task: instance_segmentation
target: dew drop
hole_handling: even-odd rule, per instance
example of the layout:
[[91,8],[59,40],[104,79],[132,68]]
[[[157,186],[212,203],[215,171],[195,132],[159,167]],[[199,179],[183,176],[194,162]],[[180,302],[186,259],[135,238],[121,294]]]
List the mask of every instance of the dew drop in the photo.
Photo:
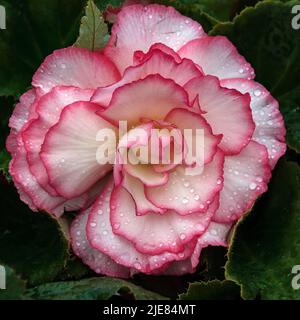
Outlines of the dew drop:
[[182,240],[186,239],[186,235],[182,233],[181,235],[180,233],[180,239]]
[[142,268],[140,263],[139,262],[135,262],[134,265],[134,267],[138,270],[140,270]]
[[214,229],[213,229],[209,231],[209,233],[215,236],[219,233]]
[[186,198],[183,198],[182,203],[184,204],[186,204],[190,201]]
[[90,225],[92,228],[95,228],[97,224],[95,222],[91,222]]
[[113,225],[113,227],[116,231],[117,230],[120,228],[120,224],[117,223]]
[[255,89],[257,90],[254,90],[254,94],[257,98],[258,97],[261,95],[261,91],[259,89]]
[[201,224],[197,224],[196,226],[199,231],[204,231],[205,229],[203,225]]
[[250,184],[249,187],[250,190],[255,190],[257,186],[257,184],[253,182],[253,183]]

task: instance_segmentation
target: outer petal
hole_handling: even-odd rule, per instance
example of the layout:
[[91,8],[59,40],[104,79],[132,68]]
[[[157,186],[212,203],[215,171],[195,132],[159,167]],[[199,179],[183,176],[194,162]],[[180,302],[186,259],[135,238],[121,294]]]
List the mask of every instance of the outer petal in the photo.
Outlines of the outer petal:
[[169,178],[168,183],[163,186],[158,187],[146,188],[146,195],[149,200],[157,206],[163,208],[177,211],[180,215],[186,215],[195,212],[206,212],[210,203],[211,204],[222,188],[223,180],[223,172],[224,156],[222,151],[218,151],[215,156],[212,162],[204,166],[204,169],[202,173],[197,175],[186,175],[186,168],[179,166],[173,172],[169,174]]
[[23,94],[20,98],[20,102],[15,106],[12,116],[9,120],[9,127],[13,129],[17,132],[19,132],[26,123],[36,116],[35,107],[35,103],[37,99],[36,90],[32,89]]
[[201,110],[205,112],[204,116],[212,128],[214,134],[223,134],[223,138],[219,146],[223,149],[226,154],[238,154],[244,146],[246,146],[251,138],[255,128],[250,107],[250,98],[248,94],[242,95],[239,91],[226,89],[221,87],[218,78],[211,76],[206,76],[204,77],[191,80],[185,87],[189,94],[191,102],[197,97],[198,98]]
[[20,101],[15,107],[12,115],[9,120],[9,127],[11,128],[11,132],[6,141],[6,147],[9,152],[13,155],[17,153],[18,145],[17,138],[20,131],[25,127],[26,127],[29,121],[37,116],[36,110],[36,106],[38,99],[36,92],[34,89],[28,91],[20,97]]
[[90,209],[78,215],[72,224],[70,231],[71,237],[71,242],[74,253],[82,259],[85,264],[86,264],[97,273],[115,277],[128,278],[130,275],[130,269],[118,264],[107,255],[98,250],[91,247],[86,235],[86,228]]
[[240,78],[253,79],[255,76],[254,71],[249,63],[245,59],[244,57],[240,55],[235,47],[226,37],[220,36],[211,37],[207,36],[200,39],[192,40],[179,50],[178,54],[183,58],[187,58],[192,60],[202,68],[205,74],[217,76],[219,79],[234,78]]
[[[125,72],[121,80],[110,86],[97,89],[91,101],[97,102],[103,106],[108,106],[111,100],[113,92],[118,88],[128,83],[142,79],[150,75],[158,74],[167,79],[172,79],[176,83],[182,86],[195,77],[200,76],[203,74],[192,61],[185,59],[178,61],[168,53],[166,53],[157,48],[159,46],[157,45],[151,47],[150,51],[145,55],[143,55],[142,61],[137,65],[128,67]],[[160,45],[161,48],[166,46]]]
[[205,34],[201,26],[196,22],[188,18],[183,16],[173,8],[154,4],[149,6],[135,5],[123,8],[118,15],[113,27],[111,37],[105,49],[105,54],[111,58],[118,67],[122,74],[126,67],[132,65],[133,61],[133,53],[137,50],[141,50],[145,52],[149,49],[152,44],[159,43],[165,44],[176,51],[189,41],[201,37]]
[[220,194],[220,206],[212,220],[219,222],[230,222],[236,220],[252,207],[257,197],[267,190],[267,185],[271,176],[271,171],[268,162],[268,155],[265,147],[253,141],[252,141],[243,149],[239,155],[225,157],[224,174],[224,187]]
[[22,134],[27,154],[27,158],[31,171],[41,186],[45,188],[46,191],[53,195],[57,195],[56,191],[50,186],[47,172],[41,159],[39,154],[47,132],[54,125],[59,121],[59,118],[62,111],[66,106],[77,101],[89,101],[92,94],[92,90],[84,90],[73,87],[56,87],[50,92],[42,97],[37,104],[37,112],[40,116],[31,122],[26,130]]
[[99,143],[96,138],[100,129],[116,129],[100,117],[96,115],[96,111],[99,110],[99,106],[88,102],[79,102],[70,105],[63,110],[58,124],[51,128],[47,134],[41,152],[41,157],[46,167],[51,184],[59,194],[67,198],[73,198],[85,192],[107,173],[113,167],[109,164],[100,165],[97,160],[97,151],[99,147]]
[[194,273],[198,264],[199,264],[199,259],[202,249],[210,245],[215,246],[223,246],[227,247],[228,244],[227,239],[229,233],[232,226],[232,224],[222,224],[211,222],[209,226],[205,232],[202,236],[198,238],[197,244],[194,251],[192,255],[185,260],[173,262],[163,273],[165,275],[182,275],[188,273]]
[[280,112],[278,103],[263,86],[253,81],[237,79],[229,79],[221,82],[221,85],[230,88],[235,89],[243,93],[249,93],[251,97],[251,101],[250,105],[252,110],[253,119],[256,125],[256,127],[252,139],[266,146],[269,156],[269,160],[271,168],[274,168],[278,160],[286,151],[285,136],[286,131],[283,118]]
[[114,64],[105,55],[82,48],[72,47],[62,49],[57,50],[52,54],[48,56],[33,77],[32,85],[45,93],[49,92],[54,86],[75,86],[84,89],[96,89],[97,87],[109,85],[119,80],[120,76]]
[[31,173],[29,169],[28,163],[26,159],[26,153],[22,141],[20,137],[18,137],[18,150],[10,163],[9,171],[17,187],[20,194],[21,199],[26,203],[34,210],[40,209],[51,213],[57,216],[63,215],[65,208],[68,212],[71,208],[71,210],[77,210],[83,207],[87,200],[85,195],[79,198],[69,200],[69,201],[61,197],[54,197],[47,193],[38,183],[35,177]]
[[159,75],[149,75],[145,79],[133,82],[115,90],[109,107],[105,110],[98,113],[103,117],[117,126],[119,121],[128,121],[128,128],[139,123],[141,118],[156,120],[162,120],[168,113],[171,109],[178,107],[184,107],[188,108],[188,99],[187,94],[184,89],[171,80],[164,79]]
[[87,225],[87,234],[90,242],[94,248],[110,256],[115,261],[118,263],[131,268],[140,272],[149,273],[158,272],[163,268],[171,261],[184,259],[186,257],[191,255],[194,249],[196,242],[192,241],[187,245],[184,251],[177,254],[166,252],[160,255],[151,255],[143,254],[136,250],[133,244],[124,238],[114,233],[119,226],[115,224],[111,225],[110,218],[110,198],[113,185],[113,181],[111,180],[92,208]]
[[111,222],[114,227],[113,232],[124,237],[133,243],[138,251],[147,254],[160,254],[167,251],[168,252],[178,253],[183,251],[186,244],[190,242],[194,237],[202,234],[208,226],[211,218],[218,206],[218,197],[205,213],[196,213],[185,216],[180,216],[174,211],[170,210],[161,215],[151,213],[141,216],[136,216],[136,209],[134,200],[130,195],[123,187],[120,186],[114,189],[111,199]]

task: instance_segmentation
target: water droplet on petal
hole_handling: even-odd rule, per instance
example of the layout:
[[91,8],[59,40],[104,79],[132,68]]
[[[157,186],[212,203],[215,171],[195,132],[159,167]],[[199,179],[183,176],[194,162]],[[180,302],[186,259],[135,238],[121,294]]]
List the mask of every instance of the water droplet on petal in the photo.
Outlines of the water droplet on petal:
[[181,235],[180,233],[180,239],[182,240],[186,239],[186,235],[182,233]]
[[217,230],[213,229],[212,229],[208,232],[211,234],[215,236],[218,234]]
[[184,204],[186,204],[190,201],[186,198],[183,198],[182,203]]
[[139,262],[135,262],[134,265],[134,267],[138,270],[140,270],[142,268],[140,263]]
[[113,225],[113,229],[118,230],[120,228],[120,224],[118,223],[117,223]]
[[261,95],[261,91],[259,89],[255,89],[257,90],[254,90],[254,94],[257,98],[258,97]]
[[253,182],[254,183],[250,183],[249,188],[251,190],[255,190],[257,186],[257,184]]

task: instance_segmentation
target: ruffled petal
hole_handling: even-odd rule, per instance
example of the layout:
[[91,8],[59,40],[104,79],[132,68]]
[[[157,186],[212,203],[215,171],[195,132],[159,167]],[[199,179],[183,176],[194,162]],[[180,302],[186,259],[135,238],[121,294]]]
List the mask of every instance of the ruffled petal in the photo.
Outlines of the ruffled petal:
[[[223,172],[224,156],[222,151],[218,151],[210,164],[205,165],[203,171],[198,173],[193,175],[187,174],[187,168],[179,166],[169,174],[169,178],[167,184],[159,187],[146,187],[146,195],[149,200],[157,206],[166,209],[174,210],[183,216],[195,212],[206,212],[210,204],[211,204],[222,188],[223,182]],[[199,170],[196,167],[196,173]]]
[[171,80],[165,79],[158,74],[156,75],[150,75],[143,79],[125,85],[115,90],[109,107],[103,111],[99,112],[100,115],[112,123],[116,126],[119,126],[119,121],[127,121],[128,128],[138,124],[142,118],[156,120],[162,120],[173,108],[180,107],[184,107],[188,108],[188,99],[187,94],[184,89]]
[[22,95],[19,102],[15,107],[12,115],[9,120],[9,127],[17,132],[21,132],[20,131],[27,122],[36,117],[36,113],[35,111],[36,107],[35,103],[38,99],[36,93],[36,92],[33,88]]
[[183,16],[172,7],[167,7],[160,5],[153,4],[148,6],[136,5],[126,7],[121,10],[117,17],[112,29],[112,34],[108,43],[105,49],[105,54],[112,59],[119,69],[121,73],[129,66],[133,64],[133,55],[136,50],[140,50],[146,52],[150,48],[152,44],[161,43],[166,45],[176,51],[189,41],[204,36],[205,34],[202,28],[198,23],[187,17]]
[[109,58],[97,52],[93,52],[83,48],[69,47],[67,48],[57,50],[47,57],[33,77],[32,85],[40,90],[44,94],[48,92],[55,86],[73,86],[85,89],[95,89],[102,86],[106,86],[112,84],[120,79],[120,75],[115,65],[111,62]]
[[269,161],[272,169],[274,168],[279,158],[285,153],[286,149],[285,136],[286,132],[283,117],[280,112],[278,103],[264,87],[258,83],[250,80],[234,79],[229,79],[221,82],[222,86],[232,89],[236,89],[242,93],[248,93],[251,97],[251,101],[250,105],[252,110],[253,119],[256,126],[252,139],[266,146],[269,156]]
[[49,184],[48,174],[39,154],[47,132],[54,125],[59,121],[59,118],[62,111],[66,106],[77,101],[89,101],[92,94],[92,90],[84,90],[73,87],[55,87],[52,91],[42,97],[37,104],[36,110],[38,114],[38,118],[30,122],[26,130],[22,131],[22,135],[27,153],[27,159],[32,173],[36,178],[38,182],[46,191],[52,195],[58,195],[56,191]]
[[153,273],[160,272],[163,268],[167,267],[168,263],[172,261],[181,260],[188,256],[190,256],[195,248],[196,242],[192,241],[185,246],[184,251],[177,254],[166,252],[160,255],[154,255],[142,254],[141,252],[137,251],[133,243],[120,236],[115,233],[119,226],[116,224],[111,224],[110,217],[110,200],[113,187],[113,180],[110,181],[94,205],[88,219],[87,226],[87,234],[89,241],[94,248],[111,257],[117,263],[128,267],[139,272],[148,273]]
[[178,54],[183,58],[187,58],[190,59],[200,66],[206,75],[212,75],[216,76],[220,79],[235,78],[240,78],[253,79],[255,76],[254,71],[249,63],[245,59],[244,57],[239,54],[236,48],[226,37],[220,36],[215,36],[213,37],[207,36],[200,39],[192,40],[179,50]]
[[79,214],[73,222],[70,230],[71,238],[71,242],[74,253],[83,260],[83,262],[96,272],[96,273],[114,277],[127,278],[130,276],[130,268],[123,266],[118,264],[107,255],[98,250],[93,248],[90,244],[87,238],[86,233],[86,227],[90,210],[89,209]]
[[26,152],[20,135],[18,138],[18,151],[10,162],[9,171],[16,186],[20,194],[21,199],[31,207],[35,212],[38,209],[46,211],[58,217],[64,213],[64,211],[83,209],[85,203],[87,200],[87,196],[83,195],[78,198],[68,200],[64,198],[52,196],[41,187],[30,171],[26,156]]
[[192,61],[185,59],[178,61],[172,56],[162,51],[154,45],[147,54],[143,55],[142,61],[137,65],[128,67],[125,72],[121,80],[110,86],[97,89],[91,101],[98,103],[102,106],[108,106],[111,100],[113,93],[116,89],[134,81],[145,78],[149,75],[153,75],[158,74],[164,78],[172,80],[179,85],[183,86],[190,80],[203,74]]
[[205,231],[209,224],[212,217],[218,206],[218,197],[205,213],[195,213],[185,216],[178,215],[176,211],[170,210],[161,215],[151,213],[141,216],[136,216],[136,209],[134,200],[130,195],[123,187],[119,186],[114,189],[111,199],[111,222],[113,226],[113,231],[117,234],[132,242],[138,251],[147,254],[161,254],[166,251],[176,253],[182,252],[187,244],[196,236],[201,235]]
[[192,157],[196,157],[197,153],[197,149],[204,150],[199,153],[197,161],[201,161],[201,164],[205,164],[211,161],[217,151],[217,147],[221,140],[223,136],[214,136],[211,128],[204,118],[199,114],[183,109],[174,109],[168,114],[164,120],[174,125],[182,131],[184,137],[186,138],[185,130],[189,130],[191,132],[190,136],[191,140],[191,146],[189,145],[186,147],[189,148],[189,146],[191,150],[187,150]]
[[132,176],[125,173],[122,183],[122,186],[130,193],[134,200],[136,206],[136,210],[138,215],[142,215],[147,213],[150,212],[163,213],[166,211],[165,210],[157,207],[147,199],[143,183],[140,180],[133,177]]
[[219,222],[230,222],[236,220],[249,210],[251,208],[258,197],[267,190],[267,185],[271,176],[271,171],[268,162],[268,154],[266,148],[256,142],[252,141],[237,155],[225,157],[224,172],[224,186],[220,194],[220,206],[212,220]]
[[101,129],[110,129],[114,133],[115,128],[105,120],[95,114],[99,110],[99,106],[88,102],[77,102],[66,107],[61,114],[59,122],[48,131],[40,154],[48,173],[49,179],[51,184],[59,194],[67,198],[71,198],[76,197],[87,191],[91,187],[109,171],[113,168],[111,164],[100,164],[98,157],[98,149],[101,144],[97,140],[97,135]]
[[240,152],[242,148],[246,146],[251,138],[255,128],[250,107],[250,96],[247,94],[243,95],[239,92],[235,90],[231,90],[221,87],[218,78],[211,76],[207,76],[191,80],[185,87],[189,95],[191,102],[197,97],[204,117],[212,128],[214,134],[222,134],[223,136],[222,140],[219,146],[226,154],[236,154]]
[[227,238],[231,228],[233,224],[222,224],[214,222],[211,222],[209,226],[203,235],[199,237],[194,251],[191,256],[184,260],[180,261],[176,261],[172,263],[163,271],[162,275],[174,275],[178,276],[189,273],[194,273],[199,263],[199,260],[202,249],[208,246],[222,246],[227,247],[228,243]]

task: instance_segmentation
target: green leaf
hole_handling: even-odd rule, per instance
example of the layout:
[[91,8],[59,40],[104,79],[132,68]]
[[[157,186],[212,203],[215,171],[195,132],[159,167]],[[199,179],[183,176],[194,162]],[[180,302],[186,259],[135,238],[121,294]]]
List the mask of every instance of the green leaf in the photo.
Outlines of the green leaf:
[[98,8],[102,11],[106,10],[108,8],[106,7],[111,7],[116,8],[121,7],[124,2],[124,0],[96,0],[94,1]]
[[177,2],[180,2],[185,5],[197,5],[197,7],[205,13],[214,18],[220,21],[226,21],[231,20],[232,15],[234,14],[237,1],[235,0],[198,0],[194,1],[186,0],[180,0]]
[[106,300],[117,295],[133,295],[136,300],[155,300],[166,299],[166,298],[155,293],[148,291],[129,282],[117,278],[101,277],[95,277],[78,281],[60,282],[44,284],[35,288],[29,289],[26,294],[27,298],[43,300]]
[[210,33],[212,35],[225,35],[236,45],[240,53],[245,56],[255,69],[256,75],[256,80],[266,86],[271,92],[280,102],[280,108],[283,113],[287,127],[287,141],[290,147],[298,151],[300,151],[300,86],[300,65],[299,61],[300,51],[300,32],[292,28],[291,22],[294,16],[292,13],[292,7],[300,3],[299,1],[290,1],[285,3],[277,1],[266,1],[259,2],[255,8],[247,8],[231,22],[217,24]]
[[287,142],[290,148],[294,149],[296,152],[300,153],[300,85],[299,87],[283,95],[278,97],[279,102],[280,104],[280,108],[283,113],[287,130],[287,137],[286,135]]
[[72,45],[75,41],[78,34],[78,30],[84,6],[86,2],[85,0],[68,0],[6,0],[0,0],[0,4],[6,8],[6,18],[7,16],[6,30],[0,30],[0,96],[7,95],[18,95],[24,92],[30,85],[32,76],[43,60],[48,55],[56,49]]
[[20,200],[16,192],[14,187],[7,184],[1,183],[0,186],[1,195],[0,212],[0,261],[10,266],[33,286],[45,282],[52,281],[62,269],[64,267],[68,251],[68,243],[58,222],[52,218],[48,214],[40,213],[34,213],[24,204]]
[[213,28],[219,21],[214,17],[210,16],[208,13],[203,11],[201,7],[198,3],[190,2],[179,0],[160,0],[156,1],[160,4],[161,4],[169,6],[172,6],[183,15],[187,16],[200,23],[204,30],[207,32]]
[[231,247],[228,254],[229,260],[226,266],[226,278],[235,281],[241,285],[242,289],[242,296],[247,299],[254,299],[257,295],[264,299],[300,299],[300,290],[294,290],[290,284],[294,275],[291,272],[294,265],[300,265],[300,167],[295,163],[282,160],[279,164],[274,173],[270,184],[268,193],[261,198],[255,206],[251,214],[247,215],[238,225],[235,231]]
[[206,282],[197,282],[190,284],[187,292],[179,296],[179,300],[235,300],[240,298],[240,288],[238,285],[231,281],[226,280],[222,281],[218,280],[214,280]]
[[109,37],[108,32],[108,28],[100,11],[92,0],[88,0],[86,8],[85,15],[81,20],[80,33],[79,37],[76,42],[76,47],[86,48],[93,51],[103,48]]
[[93,271],[78,258],[72,255],[73,256],[70,256],[66,263],[65,267],[57,277],[55,280],[60,281],[74,280],[78,280],[88,275],[92,275]]
[[5,268],[5,275],[6,289],[2,290],[1,288],[0,291],[0,300],[17,300],[21,299],[25,290],[25,282],[16,274],[14,270],[9,267],[5,265],[0,266],[0,267]]
[[0,172],[2,172],[7,179],[7,180],[11,180],[10,175],[8,171],[8,169],[10,158],[11,158],[9,153],[8,153],[5,149],[0,151]]

